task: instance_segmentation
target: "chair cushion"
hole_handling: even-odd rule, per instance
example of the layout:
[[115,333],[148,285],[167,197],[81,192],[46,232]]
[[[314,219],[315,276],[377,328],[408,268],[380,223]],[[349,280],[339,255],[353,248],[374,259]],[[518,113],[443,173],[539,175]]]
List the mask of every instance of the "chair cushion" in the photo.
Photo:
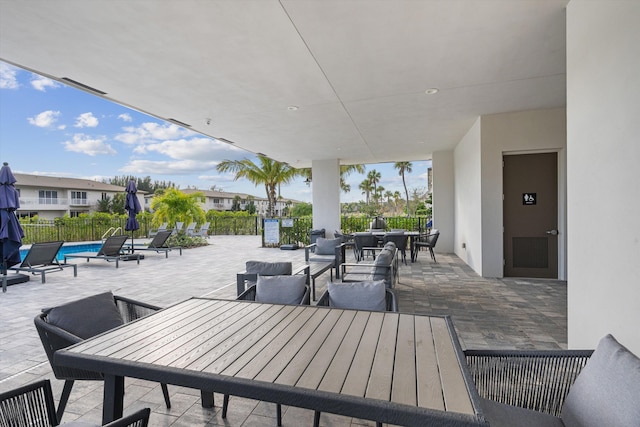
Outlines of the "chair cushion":
[[386,280],[388,286],[392,285],[389,280],[391,270],[390,268],[393,258],[394,252],[387,249],[383,249],[379,254],[376,259],[374,264],[375,268],[373,272],[374,280]]
[[640,421],[640,359],[619,343],[610,334],[602,338],[593,354],[576,379],[563,405],[561,417],[567,427],[623,426],[637,426]]
[[491,427],[563,427],[564,425],[560,419],[549,414],[522,408],[501,403],[486,399],[481,399],[480,405],[487,421]]
[[300,304],[306,290],[306,275],[294,275],[258,276],[256,287],[256,301],[265,303],[286,304]]
[[382,311],[386,311],[386,290],[385,281],[369,281],[344,283],[337,283],[329,282],[327,286],[329,294],[329,306],[334,308]]
[[318,238],[316,241],[316,249],[315,253],[319,255],[335,255],[335,248],[342,243],[340,238],[329,239],[323,238]]
[[47,317],[47,322],[75,335],[83,339],[87,339],[124,324],[123,318],[114,302],[114,298],[112,292],[106,292],[81,299],[56,307],[45,310]]
[[267,276],[282,275],[292,275],[292,262],[273,262],[251,261],[246,261],[246,273],[254,273]]

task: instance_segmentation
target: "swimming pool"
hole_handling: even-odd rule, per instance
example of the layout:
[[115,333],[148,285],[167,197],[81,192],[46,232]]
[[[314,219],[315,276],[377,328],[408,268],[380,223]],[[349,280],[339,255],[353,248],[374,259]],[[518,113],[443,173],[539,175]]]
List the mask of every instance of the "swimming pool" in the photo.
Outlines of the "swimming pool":
[[[60,249],[57,255],[57,261],[63,261],[65,254],[75,253],[80,252],[97,252],[103,244],[100,243],[73,243],[69,244],[64,244]],[[28,248],[20,249],[21,258],[23,261],[25,257],[29,250]]]

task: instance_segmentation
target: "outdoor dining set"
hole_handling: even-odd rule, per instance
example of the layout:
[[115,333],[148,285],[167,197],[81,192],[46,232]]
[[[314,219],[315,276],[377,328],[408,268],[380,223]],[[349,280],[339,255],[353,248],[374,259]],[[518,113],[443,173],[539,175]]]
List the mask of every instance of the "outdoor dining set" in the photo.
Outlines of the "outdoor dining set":
[[[214,393],[223,394],[222,419],[234,410],[230,395],[276,403],[276,424],[282,425],[282,405],[313,410],[313,426],[319,426],[322,412],[404,426],[639,426],[640,410],[640,359],[610,335],[603,337],[595,350],[528,351],[463,349],[449,315],[421,315],[402,312],[395,294],[409,250],[411,262],[416,262],[420,249],[428,249],[434,266],[438,230],[433,228],[425,234],[402,230],[376,230],[348,235],[337,232],[331,238],[319,237],[305,247],[304,262],[247,260],[242,271],[236,273],[236,299],[191,297],[163,308],[106,291],[34,313],[34,324],[55,378],[65,383],[56,409],[49,379],[0,393],[0,426],[59,426],[76,380],[103,381],[102,426],[146,426],[152,413],[148,407],[125,414],[125,378],[135,378],[160,383],[166,408],[171,408],[171,386],[179,386],[197,390],[203,407],[214,407]],[[140,263],[140,251],[167,252],[180,249],[165,245],[172,230],[158,230],[149,246],[127,245],[128,235],[108,237],[97,252],[66,254],[63,262],[56,261],[62,242],[33,245],[23,261],[12,260],[15,271],[41,275],[43,284],[47,273],[78,267],[67,259],[98,259],[116,262],[133,259]],[[322,294],[316,299],[316,279],[330,273]]]

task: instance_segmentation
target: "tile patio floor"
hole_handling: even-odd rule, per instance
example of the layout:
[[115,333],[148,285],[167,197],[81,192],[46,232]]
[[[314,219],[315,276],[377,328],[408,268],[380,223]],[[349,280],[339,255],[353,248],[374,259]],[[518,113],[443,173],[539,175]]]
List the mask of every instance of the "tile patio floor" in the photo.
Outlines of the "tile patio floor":
[[[110,290],[115,294],[163,306],[194,296],[234,299],[236,294],[235,274],[244,269],[244,261],[251,259],[270,261],[290,260],[295,263],[304,261],[304,250],[287,251],[260,248],[260,238],[255,236],[212,236],[208,247],[183,250],[183,257],[172,251],[167,259],[161,254],[145,251],[145,259],[138,265],[134,262],[122,262],[117,270],[112,263],[96,260],[87,263],[77,258],[79,276],[74,278],[71,269],[47,275],[47,284],[42,284],[38,275],[27,283],[11,286],[0,297],[0,392],[43,378],[51,378],[56,400],[61,394],[63,382],[54,378],[32,321],[42,307],[57,305],[86,296]],[[400,311],[415,313],[450,314],[464,348],[521,348],[548,349],[567,348],[566,282],[553,280],[509,279],[482,279],[454,254],[436,254],[438,263],[434,264],[426,252],[421,252],[416,263],[400,267],[400,283],[396,288]],[[231,397],[227,420],[221,418],[222,395],[216,394],[216,407],[204,410],[200,405],[198,391],[169,385],[172,409],[165,408],[159,385],[139,380],[126,380],[125,413],[144,407],[152,407],[150,426],[275,426],[275,404]],[[78,419],[100,423],[102,407],[102,382],[80,381],[75,384],[62,422]],[[312,425],[313,411],[283,406],[283,426]],[[375,426],[372,422],[327,414],[321,416],[321,426]],[[327,272],[317,280],[319,297],[329,276]]]

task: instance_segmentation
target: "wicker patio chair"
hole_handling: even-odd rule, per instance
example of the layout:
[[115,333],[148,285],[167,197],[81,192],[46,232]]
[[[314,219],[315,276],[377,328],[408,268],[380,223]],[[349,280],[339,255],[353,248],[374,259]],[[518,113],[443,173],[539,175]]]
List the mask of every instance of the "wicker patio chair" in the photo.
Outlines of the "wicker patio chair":
[[469,370],[481,397],[494,401],[559,416],[565,398],[578,375],[584,367],[592,354],[593,350],[549,350],[545,351],[525,350],[465,350],[465,355]]
[[[83,323],[78,327],[83,329],[82,333],[75,331],[71,332],[50,322],[50,314],[59,308],[46,309],[33,320],[55,377],[65,382],[57,411],[57,419],[61,420],[75,380],[104,380],[101,373],[63,366],[56,363],[54,357],[56,351],[80,342],[92,336],[118,326],[118,323],[127,323],[152,313],[160,309],[159,307],[114,295],[108,292],[72,302],[66,305],[74,304],[91,313],[78,312],[73,316],[69,315],[66,321],[68,325]],[[92,315],[96,318],[100,303],[107,300],[112,300],[120,317],[119,319],[109,319],[105,316],[98,322],[91,322]],[[162,390],[167,408],[171,407],[167,385],[162,383]]]
[[[6,392],[0,393],[0,425],[10,427],[29,427],[33,426],[44,427],[58,426],[59,422],[56,416],[55,407],[50,381],[45,379]],[[150,414],[150,408],[144,408],[105,425],[107,427],[147,427]]]

